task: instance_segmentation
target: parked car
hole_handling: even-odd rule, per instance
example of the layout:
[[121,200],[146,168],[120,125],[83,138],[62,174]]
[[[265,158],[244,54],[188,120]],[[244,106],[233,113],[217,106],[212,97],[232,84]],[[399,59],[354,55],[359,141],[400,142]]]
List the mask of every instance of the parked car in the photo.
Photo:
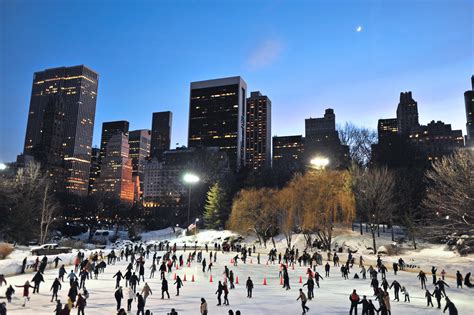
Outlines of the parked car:
[[55,255],[65,253],[70,253],[72,249],[69,247],[61,247],[57,244],[51,243],[53,244],[44,244],[40,246],[34,247],[31,250],[32,255],[40,256],[45,255]]

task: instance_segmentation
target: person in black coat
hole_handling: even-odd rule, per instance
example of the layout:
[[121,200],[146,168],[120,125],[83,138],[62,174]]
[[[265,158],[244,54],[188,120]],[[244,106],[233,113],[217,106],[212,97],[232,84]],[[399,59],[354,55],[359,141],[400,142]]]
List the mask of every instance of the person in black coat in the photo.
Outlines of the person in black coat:
[[115,297],[117,304],[117,311],[120,310],[121,306],[121,301],[123,298],[123,294],[122,287],[120,287],[115,291],[114,296]]
[[116,289],[120,287],[120,282],[124,277],[121,272],[120,270],[112,277],[115,278],[116,278],[116,287],[115,287]]
[[224,288],[221,282],[222,281],[219,281],[217,291],[214,293],[218,295],[217,298],[218,302],[217,306],[220,306],[221,304],[221,298]]
[[136,294],[137,298],[137,315],[141,314],[144,315],[144,312],[145,302],[142,296],[138,293]]
[[168,290],[168,281],[164,278],[163,277],[161,291],[162,291],[162,295],[161,299],[164,299],[164,293],[166,293],[169,300],[170,296]]
[[56,315],[60,315],[62,310],[62,305],[60,300],[55,301],[57,302],[56,305],[54,313]]
[[440,309],[441,309],[441,298],[445,296],[443,295],[442,291],[438,288],[440,287],[435,287],[435,289],[431,296],[434,296],[436,298],[437,302],[437,308]]
[[15,291],[11,284],[7,289],[5,294],[8,302],[11,303],[12,296],[15,292]]
[[39,293],[39,289],[41,281],[42,282],[44,282],[44,280],[43,276],[39,270],[32,279],[32,281],[34,284],[34,288],[33,293]]
[[330,269],[330,264],[327,262],[325,266],[325,273],[326,277],[329,277]]
[[368,315],[369,313],[370,306],[369,302],[366,297],[365,295],[364,295],[362,300],[358,303],[361,304],[362,304],[362,315]]
[[398,281],[394,280],[390,286],[390,290],[393,286],[394,290],[394,300],[399,301],[399,292],[401,288],[401,286]]
[[445,286],[449,287],[449,285],[440,278],[439,279],[436,283],[435,285],[442,291],[445,296],[447,296],[445,290]]
[[61,282],[57,279],[59,278],[55,278],[55,279],[50,290],[50,291],[52,290],[53,291],[51,301],[52,302],[54,298],[57,302],[58,298],[58,292],[61,288],[62,287]]
[[178,275],[176,279],[176,280],[174,284],[175,284],[177,289],[177,293],[176,296],[179,296],[179,291],[180,289],[183,285],[183,283],[180,277]]
[[425,292],[425,296],[427,300],[427,306],[430,306],[430,304],[432,308],[433,306],[432,299],[432,295],[427,289]]
[[139,279],[134,272],[130,278],[129,282],[131,287],[132,287],[133,291],[136,292],[136,287],[138,283],[139,285]]
[[457,288],[462,288],[463,282],[463,277],[459,270],[456,273]]
[[367,315],[375,315],[375,312],[379,313],[379,309],[376,309],[372,302],[372,300],[367,301],[369,302],[368,312]]
[[308,280],[307,281],[303,286],[307,286],[308,288],[308,293],[307,293],[309,301],[310,299],[311,301],[313,297],[314,299],[314,281],[312,277],[310,276],[308,276]]
[[448,297],[445,298],[446,302],[446,305],[443,311],[444,314],[447,311],[445,310],[449,310],[449,315],[458,315],[458,313],[457,309],[454,304]]
[[250,277],[248,277],[248,280],[246,282],[247,294],[247,298],[252,298],[252,291],[254,286],[252,281]]

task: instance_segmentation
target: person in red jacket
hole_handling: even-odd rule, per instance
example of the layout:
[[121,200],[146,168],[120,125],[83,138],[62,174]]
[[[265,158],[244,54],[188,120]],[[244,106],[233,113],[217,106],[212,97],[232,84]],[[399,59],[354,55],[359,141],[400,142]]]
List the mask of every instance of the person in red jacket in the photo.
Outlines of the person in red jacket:
[[355,289],[354,289],[352,293],[349,298],[349,299],[351,302],[350,315],[352,315],[352,311],[354,310],[354,314],[357,315],[357,305],[360,303],[360,299]]
[[26,281],[25,284],[20,286],[16,285],[15,287],[23,288],[23,294],[24,302],[22,306],[24,307],[26,306],[26,302],[29,301],[29,289],[35,287],[31,286],[29,281]]

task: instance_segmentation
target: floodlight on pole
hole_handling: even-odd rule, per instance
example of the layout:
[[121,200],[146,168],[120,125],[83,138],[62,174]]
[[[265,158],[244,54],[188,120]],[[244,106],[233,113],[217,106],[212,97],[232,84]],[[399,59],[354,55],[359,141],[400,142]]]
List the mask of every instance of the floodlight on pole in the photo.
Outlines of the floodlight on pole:
[[0,163],[0,171],[6,170],[7,169],[7,165],[3,163]]
[[326,167],[329,163],[330,162],[328,158],[324,157],[314,157],[309,163],[317,169],[325,169]]
[[188,201],[188,206],[187,221],[189,224],[190,217],[190,213],[191,195],[191,188],[192,184],[197,183],[200,179],[197,175],[190,173],[186,173],[183,178],[184,182],[188,183],[189,188]]

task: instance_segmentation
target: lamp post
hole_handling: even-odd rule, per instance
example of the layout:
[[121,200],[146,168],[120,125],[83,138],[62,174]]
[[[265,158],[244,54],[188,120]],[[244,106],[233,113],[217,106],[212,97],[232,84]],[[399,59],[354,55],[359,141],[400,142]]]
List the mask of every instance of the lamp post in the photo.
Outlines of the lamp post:
[[188,206],[187,221],[189,224],[190,217],[190,213],[191,195],[191,188],[192,184],[196,183],[200,180],[198,176],[191,173],[186,173],[183,178],[184,180],[184,182],[188,183],[189,188],[188,199]]
[[0,171],[6,170],[7,169],[7,165],[3,163],[0,163]]
[[324,157],[313,157],[315,158],[311,159],[310,164],[315,168],[319,170],[324,170],[329,163],[330,162],[328,158]]

